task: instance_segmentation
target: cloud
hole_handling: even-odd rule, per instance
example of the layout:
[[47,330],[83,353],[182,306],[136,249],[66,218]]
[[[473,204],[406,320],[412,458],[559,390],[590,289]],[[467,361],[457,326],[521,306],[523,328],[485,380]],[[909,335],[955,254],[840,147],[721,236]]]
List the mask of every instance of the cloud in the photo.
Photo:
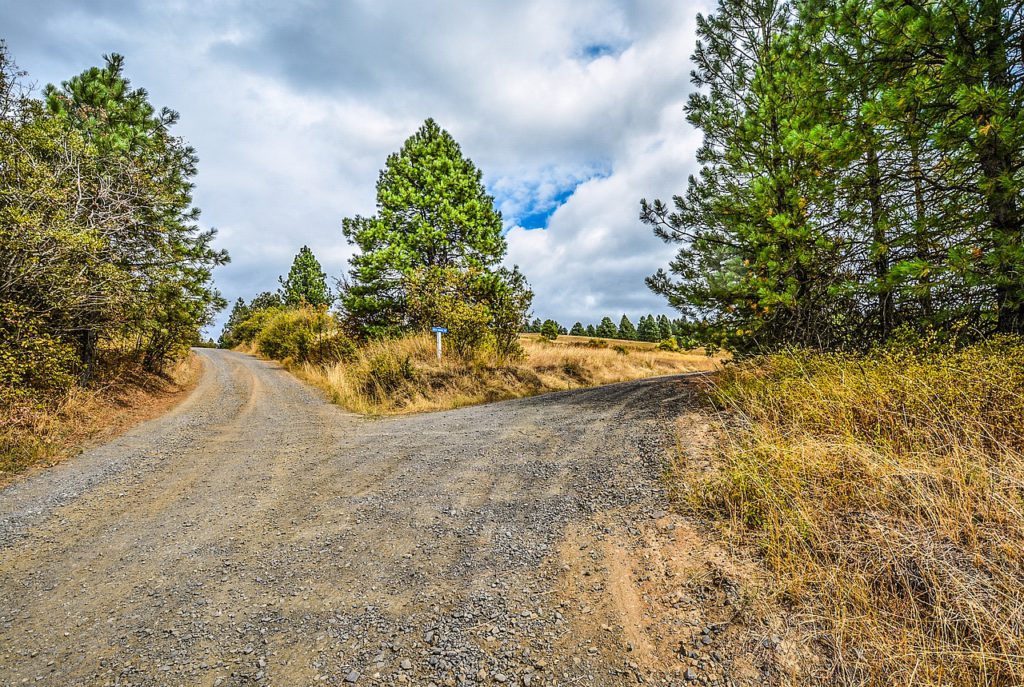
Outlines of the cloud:
[[206,225],[219,228],[218,244],[232,252],[233,264],[216,271],[217,285],[229,299],[272,288],[302,244],[310,245],[330,275],[341,275],[351,251],[339,231],[342,217],[373,212],[375,182],[385,159],[429,116],[448,129],[478,166],[505,219],[510,263],[519,263],[535,288],[535,313],[569,323],[611,315],[668,312],[663,302],[647,290],[642,279],[667,263],[674,249],[659,242],[637,218],[640,197],[666,197],[682,189],[700,139],[683,120],[696,14],[706,6],[662,0],[641,3],[613,0],[577,3],[536,0],[521,2],[306,1],[302,2],[66,2],[6,3],[0,11],[12,55],[40,83],[63,81],[114,51],[127,55],[126,70],[135,85],[146,87],[155,103],[181,111],[178,130],[200,153],[200,168],[195,195]]

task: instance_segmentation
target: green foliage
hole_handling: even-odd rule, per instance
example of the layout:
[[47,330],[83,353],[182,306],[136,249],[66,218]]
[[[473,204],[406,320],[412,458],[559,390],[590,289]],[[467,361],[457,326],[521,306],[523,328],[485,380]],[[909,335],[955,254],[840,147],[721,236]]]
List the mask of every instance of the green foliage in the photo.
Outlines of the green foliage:
[[90,69],[59,87],[47,86],[45,103],[30,97],[19,85],[20,75],[0,45],[0,256],[0,300],[10,305],[13,314],[63,350],[69,345],[77,356],[76,372],[82,380],[90,378],[100,350],[132,342],[132,353],[151,370],[158,370],[198,340],[198,332],[224,303],[211,284],[211,269],[228,261],[225,253],[212,248],[213,231],[201,231],[195,223],[199,211],[192,206],[191,192],[197,161],[194,151],[169,131],[178,115],[166,109],[156,113],[143,89],[133,89],[122,73],[123,59],[112,55],[104,68]]
[[699,17],[693,93],[687,105],[687,119],[705,134],[698,158],[702,168],[672,205],[642,201],[641,216],[660,238],[683,246],[670,265],[647,280],[674,307],[705,320],[698,327],[706,341],[741,352],[796,343],[823,348],[864,348],[904,326],[953,328],[967,338],[1024,331],[1024,216],[1024,74],[1018,69],[1024,28],[1017,5],[1000,0],[911,4],[880,0],[802,0],[789,4],[750,0],[721,0],[713,17]]
[[607,338],[618,338],[618,330],[614,323],[610,317],[604,317],[597,327],[595,332],[598,337]]
[[588,324],[586,328],[586,335],[592,337],[597,337],[597,330],[593,324]]
[[639,322],[639,326],[637,331],[639,340],[647,342],[655,342],[661,339],[661,333],[656,321],[652,315],[642,316]]
[[256,348],[262,355],[289,363],[303,363],[328,364],[351,358],[355,352],[355,346],[349,339],[339,332],[333,319],[327,312],[325,306],[315,307],[307,304],[296,308],[262,310],[246,323],[259,319],[263,320],[255,339]]
[[343,307],[354,328],[366,335],[374,336],[401,331],[409,326],[406,288],[410,274],[423,269],[475,271],[493,269],[506,252],[501,216],[482,184],[481,173],[470,160],[464,157],[458,143],[429,118],[420,129],[407,140],[400,151],[389,156],[377,184],[377,211],[374,216],[348,218],[343,221],[344,235],[361,251],[351,259],[350,282],[341,295]]
[[581,322],[576,322],[569,331],[570,335],[577,336],[583,336],[587,333]]
[[492,351],[498,359],[505,361],[518,358],[523,354],[518,341],[519,329],[531,304],[533,295],[518,269],[489,272],[478,268],[469,270],[433,267],[417,269],[408,274],[404,283],[410,326],[425,331],[434,326],[445,326],[449,331],[443,339],[455,354],[468,360],[484,350]]
[[619,338],[627,340],[637,340],[638,336],[637,331],[633,324],[625,314],[623,314],[618,327]]
[[333,297],[326,284],[326,274],[322,270],[320,264],[308,246],[303,246],[295,257],[287,278],[280,278],[282,297],[284,304],[291,307],[298,306],[305,303],[315,307],[322,306],[328,306],[333,302]]
[[73,385],[78,361],[73,347],[47,333],[44,319],[32,316],[27,308],[6,302],[0,302],[0,408],[14,401],[32,401],[37,394],[61,394]]
[[560,327],[558,323],[551,319],[546,319],[541,326],[540,334],[545,338],[552,341],[558,338]]
[[243,320],[232,328],[230,335],[235,346],[245,344],[253,344],[270,319],[283,311],[283,307],[277,306],[253,311]]

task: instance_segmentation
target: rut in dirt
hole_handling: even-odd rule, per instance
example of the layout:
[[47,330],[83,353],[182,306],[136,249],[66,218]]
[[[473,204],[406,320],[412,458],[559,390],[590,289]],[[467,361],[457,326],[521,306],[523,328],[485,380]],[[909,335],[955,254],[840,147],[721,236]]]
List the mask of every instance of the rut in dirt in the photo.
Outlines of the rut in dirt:
[[377,420],[347,414],[276,366],[231,351],[200,350],[206,371],[197,390],[175,410],[105,445],[0,491],[0,684],[130,685],[492,684],[637,684],[625,643],[613,638],[600,647],[579,647],[570,630],[579,609],[559,597],[559,546],[567,526],[621,507],[657,509],[663,501],[658,474],[672,438],[671,420],[690,396],[683,377],[647,380],[423,415]]

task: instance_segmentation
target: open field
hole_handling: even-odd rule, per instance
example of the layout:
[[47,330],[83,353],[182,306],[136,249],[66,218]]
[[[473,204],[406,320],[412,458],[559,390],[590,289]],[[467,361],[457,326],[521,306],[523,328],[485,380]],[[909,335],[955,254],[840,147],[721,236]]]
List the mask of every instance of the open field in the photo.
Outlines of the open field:
[[290,366],[301,378],[325,390],[333,401],[354,412],[369,414],[391,414],[447,409],[488,402],[659,376],[718,369],[722,358],[708,356],[702,351],[682,352],[662,351],[650,343],[561,336],[553,342],[528,334],[522,336],[525,359],[502,365],[463,361],[452,357],[436,361],[434,337],[427,335],[370,343],[360,348],[354,360],[326,367],[315,365]]

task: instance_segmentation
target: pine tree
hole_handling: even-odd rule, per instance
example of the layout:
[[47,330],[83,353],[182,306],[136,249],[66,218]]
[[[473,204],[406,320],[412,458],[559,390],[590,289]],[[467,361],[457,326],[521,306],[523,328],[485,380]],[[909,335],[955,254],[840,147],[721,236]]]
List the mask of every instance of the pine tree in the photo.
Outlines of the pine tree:
[[639,339],[646,342],[658,342],[661,338],[660,332],[653,315],[645,315],[639,320],[638,335]]
[[620,338],[628,340],[637,340],[637,331],[633,324],[624,313],[623,314],[618,327]]
[[659,338],[662,340],[670,339],[673,335],[673,331],[671,323],[666,315],[659,315],[656,320],[657,325],[659,332]]
[[232,348],[237,344],[232,335],[233,329],[247,319],[251,315],[251,310],[246,304],[243,298],[238,298],[234,304],[220,336],[218,340],[218,346],[221,348]]
[[571,327],[570,334],[574,336],[581,336],[585,335],[585,330],[581,322],[577,322]]
[[596,327],[591,323],[586,326],[586,332],[587,336],[593,337],[597,337]]
[[342,295],[343,306],[354,325],[367,334],[375,335],[401,330],[407,322],[403,279],[419,268],[490,269],[496,266],[506,252],[501,216],[483,187],[481,173],[469,159],[464,157],[458,143],[430,118],[418,131],[407,140],[400,151],[389,156],[377,184],[377,211],[374,216],[347,218],[343,224],[344,235],[361,251],[351,259],[350,284]]
[[606,338],[619,338],[619,331],[610,317],[604,317],[597,327],[595,333],[597,337]]
[[818,198],[814,161],[795,134],[808,88],[805,63],[800,59],[801,46],[788,39],[792,10],[788,4],[774,0],[720,0],[715,16],[699,17],[693,81],[699,90],[691,95],[686,108],[688,121],[705,133],[698,157],[702,165],[699,176],[690,178],[685,195],[674,197],[674,210],[660,201],[641,202],[641,217],[662,239],[683,245],[667,271],[662,270],[648,279],[648,286],[684,312],[712,313],[719,342],[737,348],[790,341],[808,343],[834,339],[848,307],[826,294],[838,279],[840,258],[836,244],[811,220],[811,201]]
[[292,307],[305,303],[317,307],[330,305],[334,298],[326,284],[326,274],[322,270],[320,264],[310,249],[304,245],[294,259],[287,278],[279,278],[281,285],[281,297],[285,305]]
[[541,326],[540,334],[544,337],[550,340],[556,340],[559,334],[561,327],[557,322],[551,319],[546,319]]

